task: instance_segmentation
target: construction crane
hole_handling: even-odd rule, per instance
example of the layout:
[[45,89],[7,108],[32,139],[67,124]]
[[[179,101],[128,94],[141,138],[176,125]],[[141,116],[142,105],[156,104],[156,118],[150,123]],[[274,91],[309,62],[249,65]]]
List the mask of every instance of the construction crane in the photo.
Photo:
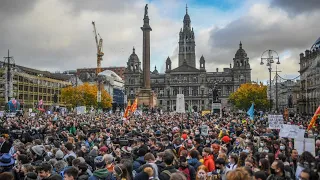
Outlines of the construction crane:
[[[98,106],[101,101],[101,87],[102,89],[101,81],[98,76],[98,75],[101,71],[101,61],[104,59],[102,58],[104,54],[103,51],[103,40],[98,32],[98,35],[97,34],[96,30],[95,23],[96,22],[92,21],[92,25],[93,25],[95,39],[96,43],[97,51],[97,66],[96,73],[98,89],[97,96],[97,98]],[[98,42],[98,37],[99,35],[99,40]]]

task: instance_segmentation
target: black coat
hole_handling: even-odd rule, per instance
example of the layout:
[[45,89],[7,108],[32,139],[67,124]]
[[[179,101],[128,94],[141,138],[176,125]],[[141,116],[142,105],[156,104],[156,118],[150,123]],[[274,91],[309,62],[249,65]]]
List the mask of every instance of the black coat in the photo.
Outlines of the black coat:
[[3,146],[0,146],[1,147],[0,152],[1,154],[8,153],[9,153],[10,149],[11,149],[12,145],[10,142],[6,141],[4,141],[2,145]]
[[[161,180],[170,180],[170,178],[171,174],[172,174],[178,171],[174,166],[169,166],[165,167],[163,171],[160,173],[159,178]],[[169,173],[166,173],[167,172]]]

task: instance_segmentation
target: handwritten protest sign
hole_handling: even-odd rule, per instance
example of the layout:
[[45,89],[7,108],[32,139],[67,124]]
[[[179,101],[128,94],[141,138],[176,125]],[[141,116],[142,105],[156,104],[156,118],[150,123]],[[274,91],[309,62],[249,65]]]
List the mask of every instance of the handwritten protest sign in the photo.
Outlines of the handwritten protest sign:
[[269,128],[272,129],[279,129],[283,128],[283,115],[268,115]]
[[294,143],[295,150],[296,148],[297,150],[299,155],[301,155],[304,151],[308,151],[309,152],[314,156],[315,156],[315,139],[313,138],[303,138],[302,140],[296,139]]
[[86,112],[86,106],[78,106],[80,107],[76,107],[76,111],[77,115],[81,114],[85,114]]
[[295,125],[283,124],[283,128],[280,129],[280,131],[279,136],[282,137],[298,139],[303,140],[304,136],[305,129],[304,131],[304,129],[300,129],[299,126]]
[[204,125],[201,127],[201,135],[206,136],[208,135],[209,127],[210,126]]

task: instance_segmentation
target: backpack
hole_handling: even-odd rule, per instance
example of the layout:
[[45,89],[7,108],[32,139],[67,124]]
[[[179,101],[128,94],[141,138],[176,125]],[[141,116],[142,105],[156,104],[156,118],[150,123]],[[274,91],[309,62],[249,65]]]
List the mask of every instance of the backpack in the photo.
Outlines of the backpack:
[[187,178],[187,180],[188,180],[192,179],[190,177],[190,171],[188,166],[187,168],[186,168],[183,170],[179,168],[179,171],[183,173]]

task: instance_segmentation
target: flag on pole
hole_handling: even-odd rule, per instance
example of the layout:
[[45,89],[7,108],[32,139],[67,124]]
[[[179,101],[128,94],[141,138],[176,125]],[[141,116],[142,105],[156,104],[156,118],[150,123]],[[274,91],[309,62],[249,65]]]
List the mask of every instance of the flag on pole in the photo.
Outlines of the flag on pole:
[[319,106],[314,114],[314,115],[311,120],[309,126],[308,124],[308,129],[306,130],[310,130],[313,126],[314,128],[316,121],[318,117],[319,115],[320,117],[320,106]]
[[137,109],[138,104],[138,100],[137,97],[131,107],[131,112],[135,112]]
[[250,108],[247,112],[247,116],[248,114],[250,118],[252,121],[254,118],[254,105],[253,102]]
[[131,110],[131,103],[129,99],[124,115],[124,118],[127,118],[130,110]]

